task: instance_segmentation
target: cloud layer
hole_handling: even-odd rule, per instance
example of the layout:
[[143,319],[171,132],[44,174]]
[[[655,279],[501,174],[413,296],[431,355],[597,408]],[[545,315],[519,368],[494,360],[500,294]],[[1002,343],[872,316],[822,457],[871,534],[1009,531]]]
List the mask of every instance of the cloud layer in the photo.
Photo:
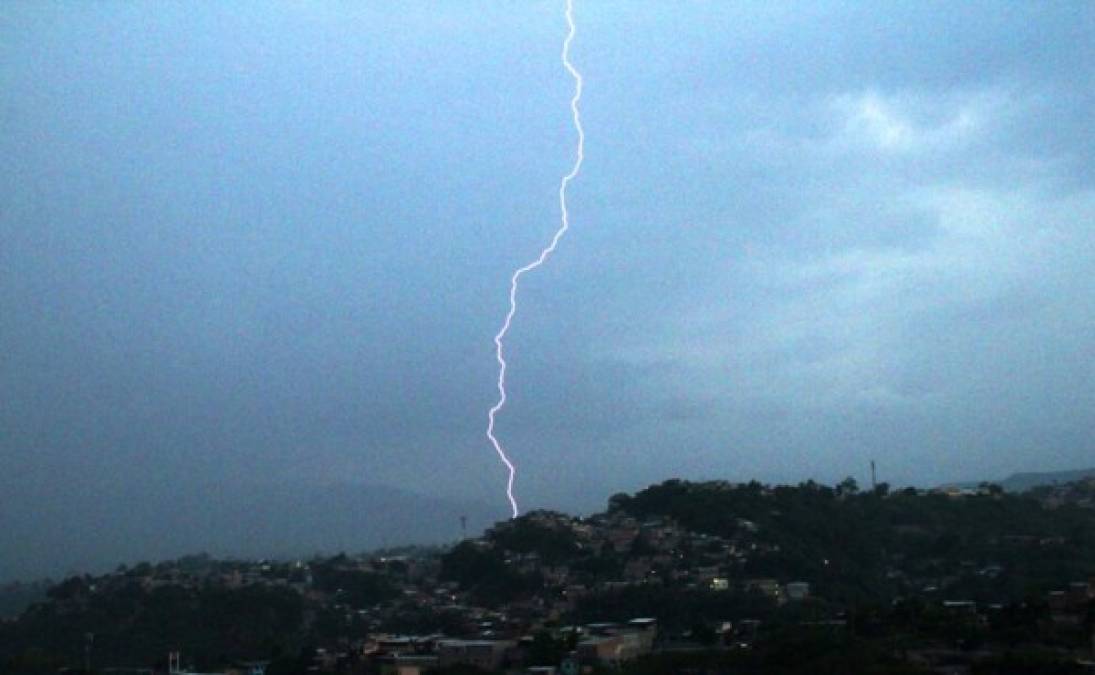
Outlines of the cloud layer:
[[[498,430],[520,465],[518,491],[525,505],[593,509],[610,493],[671,476],[838,480],[877,459],[883,479],[915,484],[1091,464],[1095,389],[1093,134],[1095,14],[1088,3],[862,5],[578,2],[573,58],[585,77],[586,164],[572,191],[572,229],[548,266],[527,277],[509,345],[511,398]],[[503,502],[504,475],[482,433],[494,383],[491,339],[503,315],[508,274],[535,254],[557,225],[556,182],[572,161],[569,84],[558,53],[565,27],[558,2],[445,6],[422,2],[376,7],[212,7],[11,5],[0,27],[0,125],[0,383],[0,492],[25,515],[26,505],[127,486],[272,481],[389,483],[428,493]]]

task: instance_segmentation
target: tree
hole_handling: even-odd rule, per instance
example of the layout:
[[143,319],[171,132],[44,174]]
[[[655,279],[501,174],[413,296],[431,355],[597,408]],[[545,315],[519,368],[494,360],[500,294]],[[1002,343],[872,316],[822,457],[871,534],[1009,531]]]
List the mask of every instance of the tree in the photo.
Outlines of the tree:
[[632,500],[632,497],[625,493],[620,492],[612,495],[608,501],[608,512],[611,513],[627,510],[627,507]]
[[854,496],[860,491],[856,481],[853,477],[848,476],[836,486],[836,492],[838,496]]

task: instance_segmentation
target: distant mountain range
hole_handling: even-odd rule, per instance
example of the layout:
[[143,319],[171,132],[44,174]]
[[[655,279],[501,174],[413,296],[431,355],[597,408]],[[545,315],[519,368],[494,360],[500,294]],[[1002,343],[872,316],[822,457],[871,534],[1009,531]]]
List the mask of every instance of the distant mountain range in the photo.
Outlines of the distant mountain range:
[[104,572],[122,563],[166,559],[202,551],[221,557],[304,557],[315,553],[358,552],[382,547],[453,542],[462,538],[461,516],[466,518],[466,536],[473,536],[508,514],[504,508],[493,508],[481,502],[422,495],[385,485],[357,484],[228,483],[172,489],[159,486],[18,500],[0,511],[0,532],[4,532],[5,545],[0,548],[0,582],[63,575],[71,571]]
[[[1039,486],[1066,483],[1082,480],[1088,477],[1095,476],[1095,468],[1088,469],[1069,470],[1050,472],[1025,472],[1015,473],[1002,480],[996,481],[987,481],[999,484],[1006,492],[1023,492]],[[967,482],[950,483],[946,486],[969,487],[976,487],[983,481],[965,481]]]

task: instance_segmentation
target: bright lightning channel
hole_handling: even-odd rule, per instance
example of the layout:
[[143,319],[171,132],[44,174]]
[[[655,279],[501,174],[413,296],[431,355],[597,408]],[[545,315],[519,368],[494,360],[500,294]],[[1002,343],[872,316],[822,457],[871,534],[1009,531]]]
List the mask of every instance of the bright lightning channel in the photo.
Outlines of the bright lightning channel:
[[550,242],[533,262],[517,269],[510,278],[509,309],[501,328],[494,338],[499,372],[497,383],[499,398],[496,404],[489,410],[486,434],[502,462],[508,470],[506,493],[514,518],[519,514],[518,505],[513,490],[516,468],[494,433],[496,417],[507,401],[505,382],[507,363],[503,355],[503,340],[508,332],[517,308],[517,291],[520,278],[525,274],[541,266],[555,250],[559,241],[569,228],[569,218],[566,196],[568,185],[579,173],[584,157],[584,134],[580,119],[579,106],[583,83],[581,75],[569,60],[569,52],[576,30],[573,18],[573,0],[567,0],[565,12],[568,32],[563,42],[561,57],[563,65],[575,81],[575,91],[570,103],[574,125],[578,138],[575,161],[570,171],[562,177],[558,191],[561,216],[561,223]]

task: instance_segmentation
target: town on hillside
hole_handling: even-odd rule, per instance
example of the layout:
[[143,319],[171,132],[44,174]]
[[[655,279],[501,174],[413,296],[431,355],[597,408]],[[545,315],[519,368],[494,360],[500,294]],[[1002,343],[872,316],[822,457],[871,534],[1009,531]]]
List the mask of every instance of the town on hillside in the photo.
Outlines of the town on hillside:
[[102,576],[73,576],[50,587],[46,597],[0,623],[0,665],[5,673],[219,673],[239,675],[331,674],[560,673],[1066,673],[1095,672],[1095,478],[1014,495],[988,483],[975,488],[891,491],[884,483],[862,491],[850,478],[836,486],[670,481],[630,494],[613,495],[605,512],[584,518],[540,510],[497,524],[482,535],[446,547],[402,549],[288,561],[217,560],[205,555],[124,566]]

